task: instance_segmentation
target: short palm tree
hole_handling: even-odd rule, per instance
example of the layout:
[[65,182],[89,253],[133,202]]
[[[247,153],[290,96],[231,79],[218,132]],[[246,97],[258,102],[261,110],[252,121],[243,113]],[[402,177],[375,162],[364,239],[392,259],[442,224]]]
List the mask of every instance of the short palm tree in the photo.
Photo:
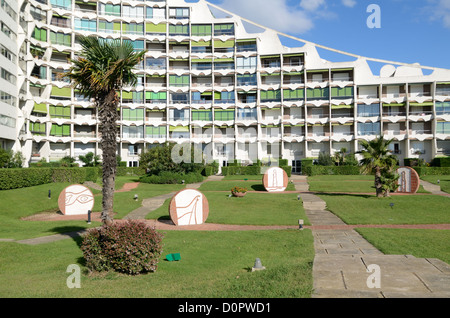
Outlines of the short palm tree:
[[71,61],[73,64],[65,76],[72,81],[74,87],[84,96],[94,100],[95,107],[97,108],[100,124],[103,174],[102,222],[107,225],[113,223],[113,204],[117,163],[116,159],[118,130],[117,123],[119,119],[118,110],[120,99],[118,93],[125,85],[134,86],[137,82],[137,77],[133,71],[134,67],[143,60],[145,51],[135,52],[131,43],[118,40],[107,40],[92,36],[79,38],[82,49],[77,59]]
[[389,195],[389,191],[394,188],[396,177],[396,175],[393,170],[397,162],[397,158],[391,154],[388,147],[392,142],[394,140],[387,140],[382,136],[370,141],[362,140],[361,139],[360,144],[364,149],[358,152],[364,158],[360,160],[363,172],[368,173],[374,173],[375,177],[374,186],[375,184],[377,198],[378,197]]

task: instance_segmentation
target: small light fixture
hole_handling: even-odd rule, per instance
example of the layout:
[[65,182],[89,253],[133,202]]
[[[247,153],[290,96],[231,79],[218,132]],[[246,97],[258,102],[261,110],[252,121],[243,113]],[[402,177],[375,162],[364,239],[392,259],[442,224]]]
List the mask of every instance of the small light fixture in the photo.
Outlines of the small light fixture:
[[232,196],[232,194],[230,194],[229,193],[228,198],[231,198]]
[[265,270],[265,267],[263,266],[262,265],[260,258],[256,258],[254,266],[252,268],[252,272],[260,270]]
[[437,180],[437,183],[440,184],[440,180]]
[[138,199],[138,194],[135,194],[134,196],[134,200],[137,201]]
[[304,220],[303,219],[299,219],[299,229],[302,230],[303,230]]
[[87,223],[90,224],[91,224],[91,210],[88,210],[88,219]]
[[300,201],[301,197],[299,194],[297,197],[298,201]]
[[51,191],[49,188],[48,193],[48,199],[51,199]]
[[393,210],[394,204],[395,203],[390,203],[391,210],[392,208]]
[[185,184],[185,180],[182,180],[182,184],[184,185]]

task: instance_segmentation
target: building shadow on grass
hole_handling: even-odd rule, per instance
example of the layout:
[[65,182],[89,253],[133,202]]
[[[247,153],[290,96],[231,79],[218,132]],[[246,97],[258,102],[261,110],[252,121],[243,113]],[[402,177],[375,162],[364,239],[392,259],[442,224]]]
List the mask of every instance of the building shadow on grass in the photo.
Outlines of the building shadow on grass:
[[326,197],[340,197],[345,196],[352,197],[365,198],[369,198],[376,197],[376,195],[375,194],[371,194],[361,193],[362,194],[356,193],[334,193],[318,192],[314,192],[314,194]]

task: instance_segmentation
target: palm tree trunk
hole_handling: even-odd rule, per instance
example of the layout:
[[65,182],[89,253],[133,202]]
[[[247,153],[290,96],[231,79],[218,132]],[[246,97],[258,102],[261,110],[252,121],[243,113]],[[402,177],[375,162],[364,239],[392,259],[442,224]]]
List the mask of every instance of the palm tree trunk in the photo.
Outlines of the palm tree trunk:
[[102,209],[101,218],[104,225],[110,225],[113,221],[113,205],[115,185],[115,180],[117,165],[116,157],[117,145],[117,124],[118,116],[117,112],[118,102],[118,98],[114,90],[107,93],[104,98],[98,101],[100,127],[101,135],[101,147],[103,156],[102,160],[103,172],[103,182],[102,193],[103,197],[102,202]]
[[383,196],[382,184],[381,179],[381,168],[377,166],[375,169],[375,180],[376,196],[379,198]]

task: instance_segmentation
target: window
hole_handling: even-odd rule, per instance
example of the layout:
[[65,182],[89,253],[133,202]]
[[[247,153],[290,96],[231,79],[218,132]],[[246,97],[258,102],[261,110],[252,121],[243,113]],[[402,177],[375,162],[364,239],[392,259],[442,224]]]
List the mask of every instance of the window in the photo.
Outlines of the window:
[[17,80],[17,77],[9,72],[2,68],[0,68],[0,77],[5,80],[15,85]]
[[181,87],[189,86],[189,83],[190,79],[189,75],[184,75],[180,76],[174,75],[170,75],[169,80],[169,84],[170,86]]
[[143,121],[144,119],[144,110],[143,108],[137,109],[131,109],[125,108],[123,109],[122,110],[122,116],[123,120],[134,121]]
[[0,43],[0,51],[1,55],[2,55],[15,64],[16,64],[16,55],[14,54],[9,50],[2,45]]
[[122,10],[122,15],[123,17],[138,18],[144,18],[144,7],[140,6],[133,7],[131,6],[123,5]]
[[332,87],[331,90],[331,97],[334,98],[353,98],[354,92],[354,87],[352,86],[348,86],[350,87],[342,87],[344,88],[336,87]]
[[217,104],[230,103],[234,103],[235,99],[234,94],[235,96],[234,91],[228,92],[224,91],[226,92],[214,92],[214,97],[216,105]]
[[[69,28],[70,26],[70,18],[66,17],[58,16],[52,16],[51,23],[51,25],[53,25],[61,27]],[[75,20],[77,20],[76,18]],[[75,25],[76,27],[76,24]]]
[[12,106],[16,106],[17,104],[17,98],[5,92],[1,91],[0,92],[0,101],[4,103],[8,104]]
[[367,135],[379,135],[380,133],[380,126],[381,128],[380,122],[377,122],[373,123],[358,123],[358,135],[362,136]]
[[192,36],[211,36],[212,34],[212,25],[193,25],[192,24],[191,29]]
[[167,130],[165,126],[155,127],[151,126],[147,126],[146,129],[146,138],[165,138],[167,135]]
[[279,90],[270,90],[268,91],[262,91],[260,92],[260,96],[261,102],[280,102],[281,100],[281,91]]
[[47,31],[46,29],[42,29],[35,27],[33,32],[32,35],[33,38],[40,41],[47,41]]
[[123,23],[122,25],[122,29],[123,33],[128,34],[144,34],[144,24],[130,23]]
[[71,46],[71,35],[69,34],[60,33],[56,33],[52,31],[50,31],[50,42],[53,44],[68,46]]
[[450,102],[436,102],[436,115],[439,115],[450,114]]
[[99,32],[112,33],[119,33],[120,31],[120,22],[115,22],[99,21],[98,26],[98,28]]
[[192,120],[203,121],[212,121],[212,111],[210,110],[192,110]]
[[329,97],[329,88],[327,87],[325,88],[316,88],[312,89],[308,88],[307,91],[307,98],[312,100],[317,99],[328,99]]
[[56,7],[65,9],[70,10],[72,5],[72,1],[70,0],[51,0],[51,3],[53,7]]
[[122,126],[122,137],[125,138],[144,138],[144,126]]
[[166,12],[164,8],[157,8],[147,7],[146,10],[146,18],[148,19],[157,18],[161,19],[165,19],[166,15],[165,14]]
[[143,103],[143,92],[130,92],[122,91],[122,102],[125,103]]
[[371,104],[369,105],[359,104],[357,109],[359,118],[360,117],[369,117],[380,116],[380,105],[378,104]]
[[450,134],[450,122],[437,122],[436,125],[436,133],[439,134]]
[[169,25],[169,35],[174,36],[182,35],[183,36],[188,36],[189,34],[189,29],[188,25]]
[[169,11],[169,18],[176,19],[188,19],[189,17],[189,8],[170,8]]
[[97,30],[97,22],[96,20],[92,20],[75,18],[75,30],[80,30],[85,31],[96,32]]
[[65,137],[71,136],[70,135],[70,125],[62,125],[52,124],[51,127],[50,136]]
[[169,120],[174,121],[180,121],[189,120],[190,115],[189,113],[189,109],[184,109],[180,110],[176,109],[169,109]]
[[32,134],[39,135],[46,135],[46,124],[44,123],[38,123],[30,122],[29,125],[29,129]]
[[237,65],[237,68],[242,68],[247,69],[256,68],[257,66],[257,58],[255,57],[238,57],[236,61]]
[[12,8],[5,0],[1,0],[1,8],[15,21],[17,21],[17,14]]
[[40,22],[46,23],[47,14],[46,11],[42,10],[39,8],[33,7],[35,6],[30,6],[30,13],[33,17],[36,20]]
[[235,111],[233,110],[224,110],[220,109],[214,111],[214,117],[215,121],[231,121],[235,119]]
[[165,70],[166,68],[166,58],[146,58],[145,64],[145,68],[151,70]]
[[71,118],[71,108],[69,107],[58,106],[50,105],[49,108],[50,117],[53,118]]
[[234,24],[217,24],[215,25],[214,26],[214,34],[215,36],[226,35],[235,35]]
[[124,43],[127,42],[131,43],[135,51],[140,51],[144,50],[145,41],[141,40],[132,41],[130,40],[123,40]]
[[247,108],[245,109],[238,109],[237,117],[241,120],[257,120],[257,110],[256,108],[250,109],[251,108]]
[[121,10],[120,5],[106,4],[99,3],[99,14],[103,15],[107,15],[120,16],[121,14]]
[[13,118],[2,114],[0,114],[0,125],[6,126],[11,128],[15,128],[16,126],[16,119]]
[[145,93],[146,97],[146,102],[149,103],[166,103],[167,97],[167,93],[165,92],[157,92],[159,93],[153,92],[147,92]]
[[237,52],[256,52],[257,50],[257,45],[256,40],[246,41],[237,40]]
[[295,90],[284,90],[283,92],[283,96],[284,100],[288,101],[291,100],[303,100],[304,98],[304,89],[299,89]]
[[246,74],[242,75],[237,75],[237,85],[242,86],[256,86],[257,84],[257,75],[255,74]]

